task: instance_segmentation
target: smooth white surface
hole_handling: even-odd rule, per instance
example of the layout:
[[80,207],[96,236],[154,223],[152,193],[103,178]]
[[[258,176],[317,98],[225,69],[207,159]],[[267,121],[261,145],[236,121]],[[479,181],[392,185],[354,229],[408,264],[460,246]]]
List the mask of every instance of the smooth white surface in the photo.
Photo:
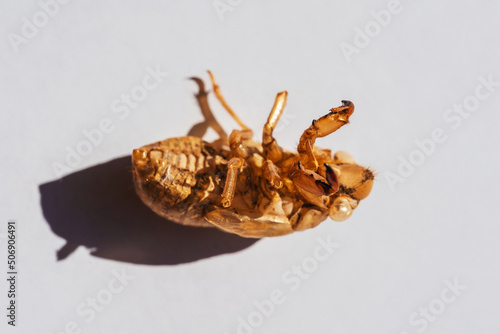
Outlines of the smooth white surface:
[[[20,269],[18,327],[8,327],[2,310],[2,333],[60,333],[73,320],[83,333],[237,333],[238,317],[245,319],[258,309],[253,303],[269,298],[274,289],[282,290],[285,298],[253,333],[499,333],[500,292],[498,195],[500,86],[455,129],[443,117],[448,109],[474,94],[480,76],[500,81],[499,2],[401,0],[402,10],[348,63],[340,48],[342,42],[353,44],[355,30],[374,20],[370,12],[387,8],[389,1],[242,1],[220,19],[211,1],[73,1],[61,6],[58,13],[15,53],[8,39],[8,32],[20,34],[24,16],[30,19],[41,9],[37,2],[1,3],[1,148],[0,233],[7,219],[19,220]],[[51,164],[65,161],[66,145],[74,148],[84,137],[81,130],[95,128],[103,118],[111,118],[116,127],[77,167],[74,172],[130,154],[133,148],[172,136],[183,136],[201,117],[192,94],[197,90],[187,77],[200,76],[207,80],[206,69],[213,70],[229,103],[255,132],[258,138],[277,91],[288,89],[287,119],[276,135],[280,144],[292,150],[305,127],[344,99],[352,100],[357,106],[350,125],[316,143],[320,146],[350,151],[360,164],[372,166],[379,174],[372,193],[344,223],[325,222],[316,229],[279,238],[262,240],[240,251],[177,265],[141,265],[94,257],[82,246],[62,262],[54,254],[66,241],[52,232],[41,211],[39,185],[57,179]],[[436,128],[441,128],[448,139],[392,191],[386,179],[387,172],[397,172],[400,156],[407,158],[418,148],[414,141],[429,138]],[[112,102],[141,83],[148,66],[170,73],[124,120],[111,110]],[[317,239],[330,237],[340,246],[294,292],[282,278],[291,267],[314,255]],[[123,270],[136,278],[89,322],[75,312],[78,305],[107,287],[114,270]],[[439,309],[442,289],[455,280],[467,288],[443,310]],[[417,314],[418,325],[409,321],[413,313],[431,306],[443,312],[428,321]],[[212,99],[216,115],[227,130],[237,126]],[[1,309],[5,311],[5,279],[0,283]],[[1,269],[5,272],[5,240],[1,240]]]

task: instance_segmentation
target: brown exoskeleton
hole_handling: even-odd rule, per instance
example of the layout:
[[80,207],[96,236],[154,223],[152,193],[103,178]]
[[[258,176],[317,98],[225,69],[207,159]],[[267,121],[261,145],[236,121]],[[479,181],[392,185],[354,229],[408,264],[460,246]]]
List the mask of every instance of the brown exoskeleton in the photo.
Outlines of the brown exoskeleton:
[[[327,136],[347,123],[354,110],[354,104],[349,101],[343,101],[341,106],[331,109],[329,113],[317,120],[302,134],[296,153],[286,151],[279,146],[273,136],[273,132],[284,109],[287,97],[287,91],[279,92],[263,130],[262,144],[252,140],[253,133],[237,116],[225,101],[213,76],[208,72],[217,98],[242,129],[233,131],[228,137],[211,112],[202,80],[193,77],[200,89],[196,96],[205,120],[192,128],[188,136],[169,139],[135,149],[132,156],[134,182],[136,190],[143,202],[159,215],[180,224],[198,226],[215,226],[225,231],[248,237],[256,238],[282,235],[315,227],[328,217],[336,221],[348,219],[361,200],[368,196],[373,185],[374,175],[370,169],[357,165],[350,154],[340,151],[332,155],[330,150],[317,148],[315,144],[316,138]],[[209,125],[219,134],[219,139],[210,144],[193,135],[203,136]]]

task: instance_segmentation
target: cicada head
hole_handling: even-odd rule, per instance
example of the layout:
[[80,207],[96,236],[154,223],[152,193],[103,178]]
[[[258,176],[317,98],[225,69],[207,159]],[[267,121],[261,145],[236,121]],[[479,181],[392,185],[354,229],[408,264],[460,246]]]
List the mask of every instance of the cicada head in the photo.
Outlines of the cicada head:
[[339,184],[339,189],[332,197],[329,208],[329,215],[332,220],[337,221],[342,221],[350,217],[353,211],[357,206],[359,201],[367,197],[370,193],[373,186],[374,174],[370,169],[356,164],[340,164],[334,166],[334,170],[337,176]]

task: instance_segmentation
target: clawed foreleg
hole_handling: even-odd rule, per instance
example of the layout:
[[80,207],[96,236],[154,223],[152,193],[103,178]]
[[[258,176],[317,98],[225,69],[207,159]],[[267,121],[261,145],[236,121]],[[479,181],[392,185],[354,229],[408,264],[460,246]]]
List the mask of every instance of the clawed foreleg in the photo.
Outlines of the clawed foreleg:
[[314,171],[318,170],[318,164],[314,156],[314,146],[316,138],[320,137],[324,137],[332,133],[349,122],[349,118],[352,114],[354,110],[354,106],[352,102],[348,101],[342,101],[342,106],[336,108],[332,108],[328,114],[322,117],[317,120],[313,120],[312,125],[302,134],[297,150],[301,157],[301,160],[305,167]]

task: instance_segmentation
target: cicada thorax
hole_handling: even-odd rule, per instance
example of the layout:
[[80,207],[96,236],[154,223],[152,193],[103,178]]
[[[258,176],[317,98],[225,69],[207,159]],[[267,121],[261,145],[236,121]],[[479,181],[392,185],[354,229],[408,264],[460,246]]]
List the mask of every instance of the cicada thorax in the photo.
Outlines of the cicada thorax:
[[205,212],[219,200],[224,185],[225,173],[227,169],[227,160],[229,152],[206,142],[199,138],[187,136],[169,139],[142,147],[133,151],[132,159],[134,183],[136,190],[143,202],[159,215],[175,222],[188,225],[205,226],[211,226],[204,218]]

